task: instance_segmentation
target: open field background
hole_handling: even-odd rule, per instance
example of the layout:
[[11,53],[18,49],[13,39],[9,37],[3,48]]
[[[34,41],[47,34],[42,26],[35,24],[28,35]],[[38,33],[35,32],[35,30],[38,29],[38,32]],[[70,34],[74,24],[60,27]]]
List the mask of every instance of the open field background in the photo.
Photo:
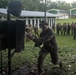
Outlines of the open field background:
[[[56,69],[56,73],[59,72],[60,72],[60,75],[69,75],[69,72],[71,75],[75,75],[76,73],[76,66],[75,68],[76,64],[76,41],[72,39],[74,38],[70,35],[71,36],[63,36],[59,35],[58,37],[56,34],[56,37],[58,45],[59,51],[58,52],[59,56],[63,63],[63,68],[61,69]],[[12,59],[12,68],[14,69],[15,68],[19,68],[17,67],[23,66],[27,63],[28,66],[30,66],[30,68],[34,69],[35,68],[36,70],[37,66],[37,63],[38,53],[40,49],[39,48],[35,48],[34,46],[34,42],[31,41],[26,43],[25,41],[25,50],[20,53],[16,53]],[[55,66],[51,63],[51,59],[49,54],[44,61],[44,66],[43,67],[47,72],[47,74],[45,75],[50,75],[53,71],[52,72],[52,67]]]
[[[46,74],[44,75],[57,75],[57,74],[60,75],[76,75],[76,40],[73,39],[73,35],[64,35],[66,36],[62,35],[55,35],[56,37],[57,42],[58,46],[58,50],[59,48],[58,52],[59,56],[63,63],[63,67],[62,69],[56,68],[58,69],[52,69],[53,65],[54,66],[51,62],[51,59],[49,54],[44,61],[44,65],[43,67],[46,72]],[[37,63],[38,53],[40,49],[35,47],[34,46],[34,42],[30,41],[29,42],[25,42],[25,49],[19,53],[15,53],[15,54],[12,59],[12,71],[16,71],[17,72],[13,73],[13,75],[32,75],[34,74],[29,74],[30,71],[31,73],[31,70],[34,70],[37,74],[36,70],[37,72]],[[65,23],[71,22],[69,23],[74,22],[76,21],[75,19],[68,19],[66,20],[57,20],[56,22],[62,23],[67,22]],[[3,58],[4,56],[3,60],[5,60],[7,54],[7,50],[5,51],[3,51]],[[7,65],[5,64],[2,66],[7,67]],[[52,73],[55,72],[57,73],[55,74]],[[15,70],[19,70],[17,71]]]
[[62,23],[60,24],[67,23],[69,22],[71,25],[72,22],[76,22],[76,18],[70,18],[68,19],[59,19],[61,20],[57,19],[56,22],[57,23]]

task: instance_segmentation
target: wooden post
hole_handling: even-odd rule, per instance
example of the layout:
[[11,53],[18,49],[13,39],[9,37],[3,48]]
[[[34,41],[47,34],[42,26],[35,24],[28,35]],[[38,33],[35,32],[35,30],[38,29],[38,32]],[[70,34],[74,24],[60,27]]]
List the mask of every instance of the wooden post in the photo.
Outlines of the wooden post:
[[11,53],[10,44],[9,39],[10,41],[10,13],[8,9],[7,12],[7,16],[8,28],[8,75],[11,75]]

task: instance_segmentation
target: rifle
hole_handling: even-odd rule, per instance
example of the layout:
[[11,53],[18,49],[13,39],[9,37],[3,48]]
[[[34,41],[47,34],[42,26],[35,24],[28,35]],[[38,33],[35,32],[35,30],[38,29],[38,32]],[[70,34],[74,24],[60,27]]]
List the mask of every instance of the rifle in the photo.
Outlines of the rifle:
[[[35,42],[35,43],[34,47],[38,47],[38,48],[42,49],[42,47],[39,46],[43,43],[38,43],[34,40],[37,38],[36,36],[31,34],[32,35],[27,35],[28,38],[34,42]],[[47,50],[43,48],[45,51],[47,51]]]
[[41,43],[36,42],[36,40],[34,40],[38,38],[36,36],[31,34],[32,35],[27,34],[27,37],[30,39],[34,42],[35,42],[34,48],[35,47],[39,47],[37,48],[44,49],[46,51],[48,51],[44,48],[43,48],[39,46],[43,43],[39,42]]
[[27,37],[34,42],[35,42],[34,48],[35,47],[39,47],[41,49],[39,46],[43,43],[42,42],[38,40],[38,39],[35,35],[29,34],[31,35],[27,34]]

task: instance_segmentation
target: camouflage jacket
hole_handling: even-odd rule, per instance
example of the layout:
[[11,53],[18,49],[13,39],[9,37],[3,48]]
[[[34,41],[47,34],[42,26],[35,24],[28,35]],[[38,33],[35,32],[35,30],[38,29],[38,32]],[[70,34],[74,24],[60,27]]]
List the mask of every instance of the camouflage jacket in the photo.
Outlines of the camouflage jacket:
[[37,39],[41,40],[41,41],[45,47],[51,47],[51,45],[57,45],[56,42],[55,36],[53,30],[49,28],[45,30],[44,30],[40,33],[40,37]]

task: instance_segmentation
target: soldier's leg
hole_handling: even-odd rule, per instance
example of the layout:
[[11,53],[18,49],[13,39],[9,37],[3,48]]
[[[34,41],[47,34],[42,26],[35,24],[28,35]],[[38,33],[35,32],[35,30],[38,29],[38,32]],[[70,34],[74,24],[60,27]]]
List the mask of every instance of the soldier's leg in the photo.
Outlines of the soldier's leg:
[[74,34],[74,40],[76,40],[76,34]]
[[75,39],[75,35],[73,35],[73,39]]
[[59,34],[59,28],[58,30],[58,36]]
[[75,35],[75,41],[76,39],[76,33]]
[[62,29],[61,31],[61,36],[62,34]]
[[62,67],[62,63],[59,58],[58,55],[57,51],[54,51],[50,53],[52,61],[53,64],[57,65],[57,64],[61,67]]
[[43,62],[46,56],[49,52],[46,50],[42,49],[41,51],[40,49],[38,60],[38,72],[41,73],[42,72]]
[[57,35],[59,35],[59,30],[57,28]]
[[52,52],[50,53],[51,59],[53,64],[57,64],[58,62],[58,54],[56,52]]

